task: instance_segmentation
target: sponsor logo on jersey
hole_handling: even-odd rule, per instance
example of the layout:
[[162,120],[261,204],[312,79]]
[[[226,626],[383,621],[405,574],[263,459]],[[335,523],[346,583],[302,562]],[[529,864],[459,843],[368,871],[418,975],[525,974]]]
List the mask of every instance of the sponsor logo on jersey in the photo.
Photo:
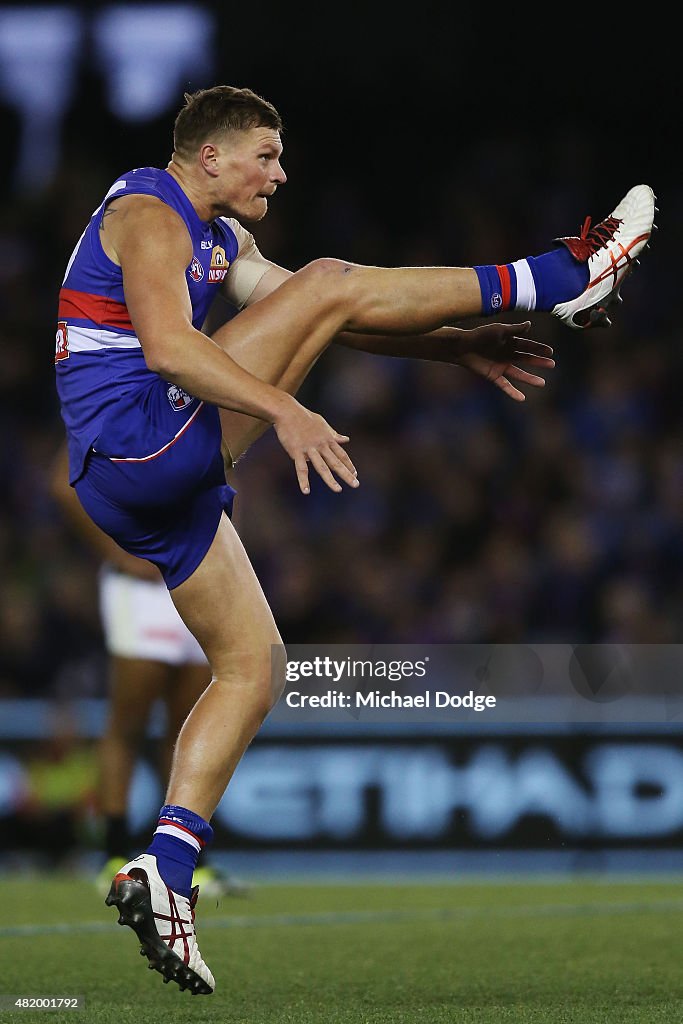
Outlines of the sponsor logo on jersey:
[[171,384],[167,391],[167,396],[170,404],[174,411],[182,411],[196,400],[176,385]]
[[209,283],[217,283],[223,281],[227,273],[229,267],[229,263],[226,258],[225,249],[220,246],[213,247],[211,262],[209,270]]
[[200,245],[201,249],[211,249],[213,246],[213,239],[209,239],[207,240],[201,240]]
[[202,280],[204,276],[204,268],[197,257],[194,255],[188,271],[193,281],[198,282]]
[[69,358],[70,354],[68,346],[68,326],[66,321],[59,321],[57,326],[55,356],[55,362],[61,361]]

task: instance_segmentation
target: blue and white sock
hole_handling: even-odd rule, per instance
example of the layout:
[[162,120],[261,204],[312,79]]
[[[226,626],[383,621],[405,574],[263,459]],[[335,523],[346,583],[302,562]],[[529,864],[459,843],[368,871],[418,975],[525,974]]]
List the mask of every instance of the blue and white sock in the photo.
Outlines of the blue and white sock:
[[529,257],[506,265],[483,265],[474,267],[479,279],[482,296],[482,315],[487,316],[513,309],[551,311],[555,305],[576,298],[587,286],[589,279],[588,265],[576,260],[565,246],[560,247],[536,257]]
[[190,810],[176,805],[166,805],[161,808],[158,824],[151,843],[145,852],[156,857],[159,873],[171,890],[190,899],[192,885],[192,878],[201,851],[213,838],[213,830],[208,822]]

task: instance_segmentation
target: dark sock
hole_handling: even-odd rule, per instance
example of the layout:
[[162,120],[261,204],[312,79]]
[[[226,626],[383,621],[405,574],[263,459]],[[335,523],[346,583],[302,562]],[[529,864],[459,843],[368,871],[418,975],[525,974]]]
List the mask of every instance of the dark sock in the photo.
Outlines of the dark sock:
[[193,874],[202,848],[211,841],[213,834],[210,824],[192,811],[176,805],[165,805],[161,810],[157,827],[151,843],[146,852],[156,857],[158,870],[162,878],[171,890],[188,898],[191,894]]
[[487,316],[513,309],[551,311],[555,305],[575,298],[588,286],[589,274],[587,263],[577,261],[565,246],[561,246],[544,254],[503,265],[483,265],[473,267],[479,279],[482,298],[482,315]]
[[562,245],[556,249],[536,257],[527,258],[534,279],[536,290],[536,309],[550,311],[556,304],[572,300],[582,293],[590,281],[587,263],[577,261],[563,244]]

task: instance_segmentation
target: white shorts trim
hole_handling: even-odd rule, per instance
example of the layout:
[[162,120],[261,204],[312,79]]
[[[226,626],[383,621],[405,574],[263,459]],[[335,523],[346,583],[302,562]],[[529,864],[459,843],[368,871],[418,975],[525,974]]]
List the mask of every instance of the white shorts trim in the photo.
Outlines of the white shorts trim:
[[152,460],[165,452],[180,438],[193,422],[197,415],[203,407],[203,401],[200,402],[196,409],[190,417],[169,442],[156,451],[148,455],[140,457],[110,457],[110,461],[115,463],[126,462],[144,462]]

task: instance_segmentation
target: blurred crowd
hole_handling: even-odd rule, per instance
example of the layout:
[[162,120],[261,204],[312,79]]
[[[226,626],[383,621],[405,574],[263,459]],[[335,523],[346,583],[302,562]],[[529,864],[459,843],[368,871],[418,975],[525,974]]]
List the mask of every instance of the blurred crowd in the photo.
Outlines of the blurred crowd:
[[[367,355],[334,346],[319,360],[300,397],[351,438],[348,449],[358,468],[361,488],[336,495],[316,479],[309,497],[300,495],[290,461],[270,430],[238,464],[236,522],[286,642],[434,643],[577,642],[673,643],[683,637],[683,446],[680,392],[682,351],[675,314],[676,232],[667,228],[681,217],[681,199],[660,192],[661,230],[624,291],[625,301],[610,331],[573,333],[544,314],[533,317],[532,336],[555,346],[556,364],[543,391],[529,391],[526,404],[514,404],[495,388],[456,366]],[[137,160],[114,161],[72,149],[51,185],[41,195],[3,195],[0,210],[0,420],[4,442],[0,452],[4,499],[0,505],[0,696],[103,696],[106,685],[93,556],[69,530],[49,494],[50,462],[64,435],[52,375],[57,293],[71,249],[113,179]],[[293,269],[322,254],[380,265],[500,263],[545,250],[554,235],[576,233],[586,212],[600,220],[635,181],[604,182],[590,165],[590,146],[567,162],[560,129],[541,154],[532,153],[521,138],[505,138],[494,156],[486,140],[472,142],[445,182],[435,166],[418,177],[410,159],[383,186],[370,148],[366,162],[348,157],[322,177],[297,130],[286,142],[284,164],[291,177],[254,233],[265,256]],[[165,165],[168,126],[163,157],[153,150],[145,161]]]

